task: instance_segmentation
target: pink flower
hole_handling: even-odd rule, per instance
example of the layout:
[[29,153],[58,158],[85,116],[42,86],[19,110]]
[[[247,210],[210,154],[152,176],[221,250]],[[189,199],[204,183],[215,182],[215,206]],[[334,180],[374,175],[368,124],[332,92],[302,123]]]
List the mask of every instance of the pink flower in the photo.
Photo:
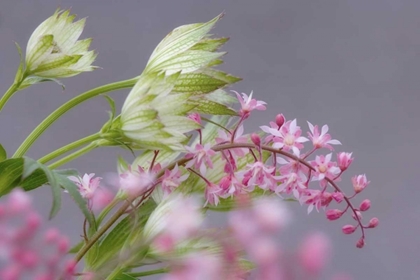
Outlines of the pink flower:
[[336,192],[332,193],[332,196],[334,200],[338,203],[341,203],[342,202],[344,198],[344,194],[341,192]]
[[206,206],[208,202],[209,204],[217,206],[219,204],[220,198],[224,193],[222,188],[215,184],[211,183],[206,185],[205,192],[206,204]]
[[316,156],[315,160],[311,161],[311,165],[315,168],[315,174],[313,177],[314,180],[318,180],[320,181],[326,178],[333,179],[340,173],[340,169],[337,167],[335,162],[331,162],[332,153],[331,155],[331,153],[325,156],[324,155]]
[[181,170],[179,170],[179,168],[177,164],[176,164],[174,168],[172,170],[166,169],[162,180],[162,188],[165,195],[166,196],[168,195],[184,181],[188,178],[189,174],[189,173],[182,175]]
[[201,174],[204,175],[206,174],[207,168],[213,168],[213,164],[211,158],[211,157],[215,155],[215,152],[211,149],[211,145],[212,144],[208,143],[204,145],[204,146],[200,144],[196,144],[195,148],[192,148],[187,146],[185,147],[190,153],[186,154],[185,159],[193,158],[186,164],[186,168],[189,168],[193,166],[200,171]]
[[41,232],[42,219],[33,208],[30,197],[20,189],[15,189],[8,195],[8,200],[0,205],[3,210],[0,222],[0,253],[1,257],[0,266],[0,279],[8,280],[17,279],[73,279],[74,271],[66,269],[74,262],[66,260],[66,256],[70,247],[69,239],[54,228],[47,229],[46,232]]
[[353,187],[356,193],[360,193],[370,182],[369,180],[368,182],[365,174],[364,175],[360,175],[352,177],[352,179]]
[[323,192],[319,190],[305,189],[302,193],[301,197],[299,199],[300,203],[305,202],[303,203],[309,204],[308,209],[308,214],[311,213],[314,208],[318,211],[322,207],[324,208],[328,206],[332,200],[332,196],[331,194],[327,192]]
[[244,119],[248,118],[250,114],[251,111],[256,110],[264,110],[267,108],[263,105],[267,104],[266,102],[262,101],[257,101],[256,99],[252,99],[253,92],[252,91],[249,97],[244,93],[242,93],[242,98],[239,93],[235,91],[232,91],[237,95],[238,101],[239,101],[241,105],[240,116]]
[[303,143],[308,141],[307,137],[302,137],[301,134],[302,132],[300,128],[296,123],[296,119],[286,122],[279,130],[271,128],[267,126],[262,126],[260,127],[264,132],[272,134],[274,136],[273,141],[274,141],[273,148],[280,149],[282,148],[286,150],[292,150],[295,155],[298,156],[300,155],[300,151],[303,147]]
[[235,175],[236,174],[229,174],[221,179],[219,185],[221,189],[220,196],[224,198],[226,198],[230,196],[234,196],[248,192],[250,189],[238,179]]
[[376,218],[372,218],[369,222],[368,226],[369,228],[373,228],[377,227],[379,223],[379,219],[375,217]]
[[302,267],[308,275],[313,276],[319,276],[325,267],[328,262],[330,258],[331,252],[331,244],[329,239],[323,233],[316,232],[306,237],[300,247],[298,253],[299,261]]
[[363,200],[359,207],[360,211],[368,211],[366,210],[370,209],[371,203],[369,199],[364,199],[366,200]]
[[263,190],[267,190],[273,188],[276,184],[276,179],[272,174],[276,167],[268,167],[263,162],[258,161],[254,163],[247,165],[248,171],[244,172],[244,177],[247,182],[247,187],[253,187],[257,186]]
[[319,130],[317,125],[313,126],[309,121],[308,123],[311,133],[308,132],[309,137],[312,141],[313,145],[316,149],[323,148],[327,148],[333,151],[333,147],[330,145],[341,145],[341,142],[337,140],[331,138],[330,134],[326,133],[328,132],[328,126],[326,125],[322,126],[321,134],[320,132],[319,134]]
[[125,172],[121,174],[119,179],[120,189],[126,194],[130,197],[134,197],[139,196],[143,194],[152,187],[154,182],[155,182],[156,176],[154,172],[145,171],[142,167],[138,166],[138,170],[133,170],[130,168]]
[[341,152],[337,154],[337,158],[338,166],[339,167],[341,171],[345,171],[350,165],[354,159],[352,157],[351,159],[352,153]]
[[299,199],[302,190],[307,189],[306,182],[306,178],[302,172],[297,173],[293,172],[291,172],[284,175],[277,177],[281,184],[277,186],[274,190],[277,193],[286,193],[288,194],[293,193],[296,199]]
[[92,199],[96,190],[99,186],[101,178],[102,177],[98,177],[94,178],[95,173],[90,173],[92,174],[85,174],[82,179],[82,177],[77,176],[69,176],[68,178],[72,181],[77,185],[82,196],[83,197],[87,199]]
[[[223,144],[230,143],[231,141],[231,134],[227,134],[225,130],[219,130],[218,133],[219,137],[215,137],[217,138],[215,140],[217,144]],[[247,143],[247,137],[243,136],[244,129],[243,125],[240,125],[236,131],[233,141],[235,143]],[[228,149],[237,156],[242,157],[244,156],[247,150],[248,149],[240,148],[236,148],[232,149]],[[224,151],[222,151],[226,154],[228,153]]]
[[354,232],[356,229],[356,227],[352,225],[346,225],[342,227],[342,232],[345,234],[350,234],[354,233]]
[[201,118],[200,114],[196,113],[192,113],[188,115],[188,118],[194,121],[200,125],[201,125]]
[[332,221],[335,220],[339,219],[343,214],[343,211],[342,211],[338,209],[330,209],[326,211],[326,213],[327,219]]

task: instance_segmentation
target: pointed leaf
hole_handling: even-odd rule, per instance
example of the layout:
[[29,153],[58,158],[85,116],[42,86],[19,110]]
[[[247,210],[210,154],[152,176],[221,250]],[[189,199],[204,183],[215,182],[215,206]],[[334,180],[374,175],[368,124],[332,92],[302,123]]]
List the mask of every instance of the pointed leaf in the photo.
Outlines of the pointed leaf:
[[197,93],[201,94],[204,93],[208,93],[220,88],[224,87],[228,83],[224,81],[201,73],[189,73],[187,74],[182,74],[178,79],[173,89],[174,92],[193,93]]
[[0,162],[0,196],[1,196],[9,192],[19,183],[21,175],[22,175],[23,171],[24,160],[21,158],[14,158],[8,159]]
[[230,39],[226,37],[223,38],[217,38],[211,39],[207,38],[203,39],[192,47],[189,49],[194,50],[200,50],[213,52],[217,50]]
[[0,144],[0,162],[6,160],[7,158],[7,153],[3,146]]
[[22,51],[19,45],[15,41],[15,44],[17,48],[19,55],[20,61],[18,69],[16,73],[15,79],[14,82],[16,84],[22,82],[24,71],[24,59],[22,53]]
[[198,99],[188,101],[195,105],[196,103],[195,111],[206,114],[217,115],[227,115],[236,116],[237,114],[235,111],[222,104],[217,103],[203,98],[198,100]]

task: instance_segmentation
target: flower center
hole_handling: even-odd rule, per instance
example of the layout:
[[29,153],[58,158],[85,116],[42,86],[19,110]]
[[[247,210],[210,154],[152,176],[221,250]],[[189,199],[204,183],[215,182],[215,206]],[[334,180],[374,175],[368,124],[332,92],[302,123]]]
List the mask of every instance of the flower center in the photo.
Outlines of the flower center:
[[320,164],[322,165],[319,165],[318,169],[320,173],[325,173],[327,170],[327,168],[325,164]]
[[289,134],[288,133],[284,139],[284,144],[288,146],[293,146],[293,145],[295,141],[294,142],[294,137],[291,135]]

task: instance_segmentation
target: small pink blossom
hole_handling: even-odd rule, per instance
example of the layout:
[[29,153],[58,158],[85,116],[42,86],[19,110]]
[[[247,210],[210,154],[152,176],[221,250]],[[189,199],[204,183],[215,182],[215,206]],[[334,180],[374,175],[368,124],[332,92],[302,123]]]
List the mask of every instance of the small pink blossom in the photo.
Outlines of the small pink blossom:
[[248,187],[253,187],[257,186],[263,190],[267,190],[273,188],[276,184],[276,178],[272,174],[276,167],[268,167],[263,162],[258,161],[247,165],[247,170],[244,174],[244,178],[246,178]]
[[189,168],[193,166],[200,171],[201,174],[204,175],[206,174],[207,168],[213,168],[213,164],[211,158],[211,157],[215,155],[215,152],[211,149],[211,145],[212,144],[208,143],[204,145],[204,146],[200,144],[196,144],[195,148],[187,147],[189,146],[184,147],[190,152],[184,157],[187,159],[192,159],[186,164],[186,168]]
[[172,170],[166,169],[161,183],[163,191],[165,195],[166,196],[173,192],[179,185],[189,177],[189,173],[182,175],[181,170],[179,170],[179,168],[177,164],[176,164],[174,168]]
[[354,233],[354,232],[356,229],[356,227],[352,225],[346,225],[342,227],[342,232],[345,234],[350,234]]
[[[239,125],[238,129],[236,131],[233,141],[233,143],[247,143],[248,141],[247,137],[243,136],[244,130],[244,129],[243,125]],[[219,130],[218,132],[218,136],[215,140],[217,144],[223,144],[230,143],[231,141],[231,134],[227,134],[225,130]],[[246,153],[247,149],[241,148],[236,148],[228,150],[232,152],[232,153],[239,157],[243,157]],[[227,152],[223,150],[223,153],[227,154]]]
[[311,234],[305,238],[298,251],[298,258],[302,268],[303,268],[308,275],[315,276],[319,276],[322,271],[326,265],[329,261],[331,254],[331,243],[327,236],[319,232]]
[[359,207],[360,211],[368,211],[366,210],[370,209],[371,203],[369,199],[364,199],[366,200],[363,200]]
[[296,172],[292,172],[288,173],[284,174],[286,175],[278,176],[277,179],[282,183],[273,190],[277,193],[286,193],[288,194],[293,193],[294,197],[297,199],[299,199],[302,190],[307,189],[306,182],[306,178],[302,172],[294,173]]
[[341,142],[337,140],[331,138],[330,134],[327,133],[329,129],[327,125],[322,126],[321,133],[320,133],[317,125],[313,126],[310,122],[308,122],[308,126],[309,126],[311,132],[310,133],[308,132],[309,137],[313,144],[314,148],[318,149],[321,148],[327,148],[333,151],[333,147],[330,145],[341,145]]
[[372,218],[369,222],[368,226],[369,228],[373,228],[377,227],[379,223],[379,219],[375,217],[376,218]]
[[337,158],[338,166],[339,167],[341,171],[345,171],[350,165],[354,159],[353,157],[352,159],[352,153],[341,152],[337,154]]
[[278,149],[292,150],[295,155],[298,156],[300,155],[300,151],[303,147],[303,143],[309,140],[305,137],[301,136],[302,131],[298,125],[295,118],[294,120],[286,122],[279,130],[271,128],[267,126],[261,126],[260,128],[265,132],[270,134],[274,136],[273,141],[273,148]]
[[308,208],[308,214],[311,213],[314,208],[318,211],[322,207],[324,208],[328,206],[332,200],[332,196],[331,194],[327,192],[313,189],[307,189],[302,192],[302,194],[299,199],[299,200],[302,204],[303,202],[309,205]]
[[353,188],[354,188],[355,193],[360,193],[370,182],[371,181],[367,181],[366,175],[360,175],[352,177]]
[[262,101],[257,101],[256,99],[252,99],[253,91],[249,96],[244,93],[240,93],[243,95],[241,96],[238,92],[234,91],[233,91],[237,96],[237,98],[241,105],[240,116],[244,119],[248,118],[250,114],[251,111],[256,110],[264,110],[267,108],[263,105],[267,104],[266,102]]
[[93,173],[89,173],[91,174],[86,174],[85,173],[83,177],[75,176],[69,176],[68,178],[72,181],[77,185],[82,196],[83,197],[87,199],[92,199],[96,190],[99,186],[101,178],[102,177],[98,177],[94,178],[95,174]]
[[338,203],[341,203],[342,202],[344,198],[344,194],[341,192],[337,192],[337,191],[333,193],[332,192],[332,196],[334,200]]
[[135,197],[143,194],[152,187],[154,182],[155,182],[156,176],[154,172],[145,171],[142,167],[138,166],[137,170],[133,170],[130,168],[125,172],[120,175],[119,181],[120,189],[126,194],[131,197]]
[[205,192],[204,197],[205,195],[206,200],[206,204],[209,203],[209,204],[217,206],[219,204],[220,198],[224,193],[222,188],[216,184],[210,183],[206,185]]
[[340,218],[343,214],[343,211],[342,211],[338,209],[330,209],[326,211],[326,213],[327,219],[333,221],[331,220],[336,220]]
[[196,113],[192,113],[188,115],[188,118],[194,121],[200,125],[201,125],[201,118],[200,114]]
[[332,153],[331,155],[331,153],[325,156],[324,155],[316,156],[315,160],[311,161],[311,165],[315,168],[315,174],[312,178],[320,181],[326,179],[324,178],[334,179],[339,173],[340,175],[340,169],[337,167],[335,162],[331,162]]

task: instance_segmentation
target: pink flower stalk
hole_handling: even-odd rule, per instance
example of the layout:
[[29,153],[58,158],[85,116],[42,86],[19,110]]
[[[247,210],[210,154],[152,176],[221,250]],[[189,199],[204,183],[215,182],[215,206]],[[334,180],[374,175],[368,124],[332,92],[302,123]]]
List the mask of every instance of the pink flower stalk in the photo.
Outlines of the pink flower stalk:
[[0,204],[2,211],[0,222],[0,253],[2,257],[0,260],[0,279],[4,280],[27,279],[73,279],[74,271],[74,261],[65,261],[65,257],[69,248],[69,241],[67,237],[60,234],[58,230],[50,228],[43,234],[40,229],[42,222],[40,217],[32,207],[30,197],[20,189],[15,189],[8,195],[8,200],[4,203]]
[[82,177],[76,176],[69,176],[68,178],[72,181],[77,185],[82,196],[83,197],[87,199],[92,199],[96,191],[100,184],[101,177],[98,177],[94,178],[95,174],[93,173],[89,173],[91,174],[86,174]]
[[352,153],[341,152],[337,154],[337,158],[338,166],[339,167],[341,171],[345,171],[350,165],[354,159],[353,157],[352,159]]
[[130,197],[136,197],[142,195],[152,187],[156,179],[156,176],[154,172],[145,171],[142,167],[138,166],[138,170],[133,170],[130,168],[125,172],[121,174],[119,180],[120,188],[124,193]]
[[315,169],[315,175],[311,178],[314,180],[322,181],[326,178],[333,179],[335,179],[340,172],[340,170],[336,165],[336,163],[331,161],[332,154],[331,153],[324,156],[325,155],[316,156],[315,160],[310,162],[311,164]]
[[319,276],[322,271],[324,270],[326,265],[329,261],[331,254],[331,242],[325,234],[318,232],[316,232],[309,235],[305,238],[298,251],[298,259],[301,266],[304,270],[308,276],[314,277]]
[[273,140],[274,142],[272,146],[276,149],[292,150],[295,155],[298,156],[300,155],[300,151],[303,147],[303,143],[308,141],[307,137],[302,137],[301,134],[302,132],[300,128],[296,123],[296,119],[286,122],[279,130],[271,128],[267,126],[262,126],[260,127],[264,132],[269,133],[274,136]]
[[309,126],[311,132],[309,133],[308,131],[308,135],[315,149],[326,148],[333,150],[333,147],[330,145],[341,145],[341,142],[337,140],[331,138],[330,134],[327,133],[329,129],[327,125],[322,126],[322,128],[321,133],[320,133],[317,125],[313,126],[310,122],[308,122],[308,126]]
[[171,170],[166,169],[161,183],[163,192],[165,197],[171,193],[184,181],[189,177],[189,173],[182,175],[181,170],[179,170],[179,168],[177,164],[176,164],[174,168]]
[[366,175],[360,175],[352,177],[352,181],[354,190],[356,194],[361,192],[370,182],[371,181],[367,181]]
[[267,108],[263,105],[267,104],[266,102],[262,101],[257,101],[256,99],[252,99],[253,91],[249,96],[244,93],[242,93],[241,92],[242,96],[238,93],[239,92],[233,91],[237,96],[237,98],[241,105],[241,109],[239,113],[242,119],[246,119],[250,116],[250,112],[254,110],[264,110]]
[[188,159],[193,158],[186,164],[186,168],[189,168],[193,166],[200,171],[200,172],[203,176],[206,174],[207,168],[213,168],[213,164],[211,158],[211,157],[215,155],[215,153],[211,148],[210,142],[204,145],[204,146],[200,144],[196,144],[195,148],[193,148],[186,146],[185,148],[190,152],[184,156]]

